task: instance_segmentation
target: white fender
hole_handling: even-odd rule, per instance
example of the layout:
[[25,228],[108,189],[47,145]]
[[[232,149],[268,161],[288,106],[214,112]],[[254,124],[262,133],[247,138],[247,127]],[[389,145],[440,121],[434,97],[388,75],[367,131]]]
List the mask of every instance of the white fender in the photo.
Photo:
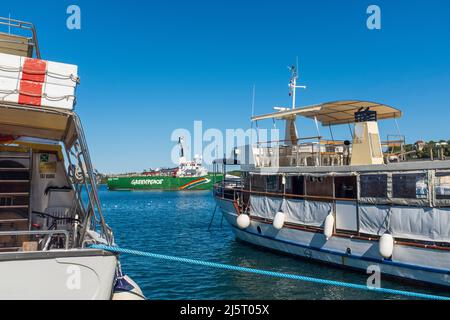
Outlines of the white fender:
[[125,275],[124,278],[132,287],[133,285],[133,289],[129,291],[116,291],[113,293],[112,300],[145,300],[145,297],[138,285],[129,277]]
[[250,217],[246,214],[240,214],[237,218],[237,224],[240,229],[245,229],[249,227],[250,225]]
[[381,236],[379,243],[379,249],[380,255],[386,259],[391,258],[393,254],[394,244],[394,239],[391,234],[386,233]]
[[325,221],[324,230],[324,234],[326,238],[326,240],[329,240],[333,235],[335,220],[333,213],[330,213],[327,217]]
[[283,227],[285,222],[286,216],[283,212],[278,212],[275,216],[273,222],[273,227],[278,230],[281,230]]

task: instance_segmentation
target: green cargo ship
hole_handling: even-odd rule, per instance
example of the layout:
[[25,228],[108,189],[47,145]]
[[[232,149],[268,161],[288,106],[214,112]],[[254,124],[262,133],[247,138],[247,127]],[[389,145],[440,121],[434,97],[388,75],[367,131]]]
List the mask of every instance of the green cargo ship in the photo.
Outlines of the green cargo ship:
[[183,139],[179,137],[180,154],[179,167],[170,169],[154,170],[140,174],[114,176],[107,179],[108,190],[156,190],[173,191],[196,190],[212,190],[213,184],[222,180],[224,175],[216,174],[210,174],[207,169],[202,166],[202,159],[198,156],[194,157],[194,161],[186,161],[184,156]]
[[110,177],[107,182],[109,190],[159,190],[172,191],[195,190],[211,190],[215,182],[221,181],[223,177],[219,175],[208,174],[208,175],[201,177],[184,177],[162,176],[148,176],[144,175],[136,176]]

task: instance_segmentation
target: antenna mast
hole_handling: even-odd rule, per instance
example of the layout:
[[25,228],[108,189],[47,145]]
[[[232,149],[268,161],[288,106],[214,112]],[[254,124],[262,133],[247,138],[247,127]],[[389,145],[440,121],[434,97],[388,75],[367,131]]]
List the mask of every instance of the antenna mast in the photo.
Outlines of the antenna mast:
[[289,69],[291,73],[291,77],[289,85],[290,91],[289,95],[292,97],[292,109],[295,109],[296,107],[296,90],[297,88],[306,89],[306,86],[297,86],[298,74],[298,56],[297,59],[297,66],[294,65],[287,68]]
[[[257,85],[253,84],[252,93],[251,115],[252,119],[254,117],[255,107],[255,100],[256,90],[256,86]],[[251,121],[250,136],[250,144],[253,144],[253,121]]]

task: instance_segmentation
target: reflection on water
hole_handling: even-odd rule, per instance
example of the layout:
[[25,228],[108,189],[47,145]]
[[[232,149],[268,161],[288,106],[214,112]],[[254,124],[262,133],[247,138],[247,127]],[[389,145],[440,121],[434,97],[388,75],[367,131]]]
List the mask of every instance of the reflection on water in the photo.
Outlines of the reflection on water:
[[[122,247],[176,256],[281,272],[362,284],[366,284],[366,275],[323,265],[271,252],[236,241],[229,226],[224,221],[222,229],[220,225],[221,217],[218,211],[212,227],[208,232],[208,225],[215,207],[211,192],[109,192],[102,185],[100,195],[107,222],[113,229],[117,245]],[[121,260],[124,271],[136,281],[149,299],[343,299],[398,299],[402,297],[309,283],[236,272],[126,255],[122,255]],[[418,291],[434,294],[448,294],[441,290],[427,290],[419,287],[409,286],[393,281],[383,280],[381,286],[402,290]]]

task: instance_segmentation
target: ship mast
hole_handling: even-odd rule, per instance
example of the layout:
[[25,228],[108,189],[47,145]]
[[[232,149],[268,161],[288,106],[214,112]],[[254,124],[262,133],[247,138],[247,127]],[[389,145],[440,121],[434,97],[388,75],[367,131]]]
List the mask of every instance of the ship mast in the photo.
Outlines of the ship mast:
[[[292,98],[292,104],[291,108],[293,111],[296,107],[296,88],[306,89],[306,86],[301,86],[297,85],[298,75],[297,71],[298,67],[294,65],[287,68],[291,71],[291,76],[289,84],[289,88],[290,90],[289,94]],[[289,145],[296,145],[298,137],[297,130],[295,122],[295,116],[286,119],[285,142]],[[298,64],[298,58],[297,60],[297,66]]]
[[292,98],[292,109],[295,109],[296,107],[296,90],[297,88],[306,89],[306,86],[299,86],[297,85],[298,75],[298,60],[297,62],[297,66],[293,65],[294,66],[289,67],[289,69],[291,72],[291,77],[289,85],[290,91],[290,95]]

